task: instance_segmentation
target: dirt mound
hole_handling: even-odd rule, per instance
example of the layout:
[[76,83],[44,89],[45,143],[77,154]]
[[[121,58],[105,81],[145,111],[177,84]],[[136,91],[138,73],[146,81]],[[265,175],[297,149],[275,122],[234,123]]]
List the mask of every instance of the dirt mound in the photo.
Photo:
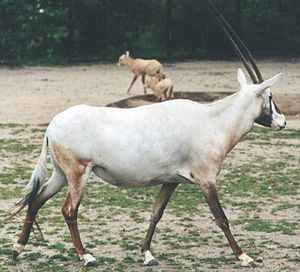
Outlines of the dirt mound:
[[[286,115],[291,116],[300,115],[300,94],[290,93],[292,94],[278,94],[275,99],[278,106]],[[198,102],[205,103],[209,103],[223,98],[232,94],[233,93],[227,92],[174,92],[174,99],[189,99]],[[134,96],[111,103],[105,106],[112,107],[125,108],[129,108],[155,103],[157,102],[157,98],[151,94],[146,95],[140,95]]]
[[293,116],[300,115],[300,94],[292,93],[288,93],[290,94],[280,94],[276,95],[275,99],[276,103],[281,110],[288,116]]

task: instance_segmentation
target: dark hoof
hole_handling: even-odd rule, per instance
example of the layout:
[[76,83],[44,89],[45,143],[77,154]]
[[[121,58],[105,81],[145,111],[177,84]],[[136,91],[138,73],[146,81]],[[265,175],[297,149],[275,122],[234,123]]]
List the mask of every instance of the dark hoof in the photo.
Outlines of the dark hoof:
[[252,268],[256,268],[256,266],[255,261],[254,263],[253,261],[249,263],[249,266]]
[[149,262],[145,264],[143,265],[150,266],[155,266],[159,264],[159,262],[155,259],[153,259],[149,261]]
[[14,250],[12,254],[12,259],[15,260],[16,260],[17,256],[18,258],[19,253],[18,252]]
[[92,261],[90,261],[85,263],[84,266],[87,267],[91,267],[99,265],[98,264],[96,260]]

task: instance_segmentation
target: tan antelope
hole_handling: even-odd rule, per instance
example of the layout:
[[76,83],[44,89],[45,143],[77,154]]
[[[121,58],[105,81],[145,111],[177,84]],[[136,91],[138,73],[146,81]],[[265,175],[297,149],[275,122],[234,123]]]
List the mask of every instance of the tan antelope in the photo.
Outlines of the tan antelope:
[[[239,247],[230,230],[228,220],[219,201],[216,186],[216,181],[223,161],[232,148],[239,142],[240,138],[249,132],[255,123],[278,130],[283,129],[286,125],[285,117],[274,103],[270,87],[278,80],[279,74],[263,82],[260,72],[255,75],[249,66],[247,67],[257,84],[248,84],[243,71],[239,68],[237,77],[240,87],[238,92],[219,101],[204,105],[188,100],[177,99],[130,109],[126,109],[78,105],[56,115],[50,123],[45,133],[41,153],[26,189],[26,194],[11,210],[10,217],[19,213],[24,207],[28,206],[27,214],[19,237],[13,248],[13,257],[16,258],[22,251],[27,242],[38,211],[45,202],[65,186],[69,188],[65,202],[62,207],[62,212],[69,229],[78,257],[84,261],[84,265],[93,265],[96,259],[83,247],[77,225],[77,213],[88,178],[92,172],[107,182],[118,187],[133,188],[161,185],[161,189],[156,199],[152,213],[148,230],[142,245],[145,266],[159,264],[150,251],[150,245],[156,227],[173,192],[180,183],[188,183],[198,186],[203,193],[217,224],[225,235],[236,257],[243,266],[255,266],[254,261]],[[45,178],[47,169],[46,164],[47,153],[50,153],[54,170],[49,180]],[[254,71],[258,70],[256,64]]]
[[156,60],[154,59],[149,59],[149,60],[138,58],[135,59],[129,56],[129,51],[126,51],[124,54],[119,57],[119,60],[117,64],[119,66],[126,67],[132,71],[134,75],[133,79],[127,91],[127,93],[129,93],[134,83],[139,76],[141,76],[144,90],[144,94],[146,94],[145,79],[145,75],[154,76],[162,72],[162,64]]
[[165,75],[164,75],[160,73],[160,74],[150,78],[151,79],[146,80],[146,88],[150,88],[158,99],[158,101],[164,101],[167,99],[173,98],[173,90],[174,86],[173,82],[170,78],[166,78]]

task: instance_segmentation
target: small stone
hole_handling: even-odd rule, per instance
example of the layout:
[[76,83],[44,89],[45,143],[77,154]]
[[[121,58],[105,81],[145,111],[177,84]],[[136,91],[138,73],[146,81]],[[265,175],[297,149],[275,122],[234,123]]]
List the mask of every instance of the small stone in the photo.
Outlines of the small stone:
[[256,260],[256,262],[261,263],[263,263],[263,259],[260,257],[259,256]]

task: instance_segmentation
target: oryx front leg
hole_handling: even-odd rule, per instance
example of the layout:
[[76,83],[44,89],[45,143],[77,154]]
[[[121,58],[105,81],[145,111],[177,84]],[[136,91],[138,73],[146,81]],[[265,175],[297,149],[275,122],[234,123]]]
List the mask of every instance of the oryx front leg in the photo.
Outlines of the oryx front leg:
[[221,229],[224,233],[237,259],[242,261],[242,266],[248,266],[255,267],[255,264],[252,258],[251,258],[241,250],[234,238],[229,228],[229,223],[227,218],[219,201],[218,195],[216,189],[215,182],[206,182],[201,184],[200,185],[202,190],[205,196],[207,202],[212,213],[215,218],[216,223]]
[[84,261],[84,266],[88,266],[95,265],[96,259],[92,255],[87,253],[82,244],[77,224],[77,220],[78,210],[83,194],[84,187],[89,176],[91,171],[91,166],[87,162],[78,161],[78,163],[72,165],[72,169],[69,169],[67,176],[69,184],[69,188],[66,200],[62,208],[62,212],[69,229],[75,249],[79,259]]
[[161,218],[163,214],[165,208],[172,194],[178,185],[178,183],[169,183],[171,184],[166,184],[162,185],[160,192],[156,199],[156,200],[151,216],[150,222],[147,233],[142,246],[142,252],[145,256],[144,265],[150,266],[157,265],[158,261],[154,258],[150,251],[150,246],[155,229],[157,224]]

